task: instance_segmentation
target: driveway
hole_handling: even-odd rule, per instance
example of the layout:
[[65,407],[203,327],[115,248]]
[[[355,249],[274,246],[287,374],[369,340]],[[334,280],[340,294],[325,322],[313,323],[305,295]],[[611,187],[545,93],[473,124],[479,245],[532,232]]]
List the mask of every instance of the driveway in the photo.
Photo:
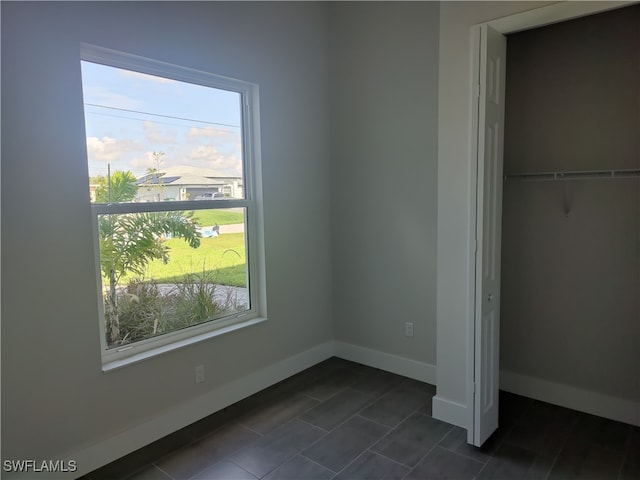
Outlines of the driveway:
[[244,233],[244,223],[237,223],[239,224],[235,224],[221,225],[219,227],[219,233],[221,234],[234,233]]

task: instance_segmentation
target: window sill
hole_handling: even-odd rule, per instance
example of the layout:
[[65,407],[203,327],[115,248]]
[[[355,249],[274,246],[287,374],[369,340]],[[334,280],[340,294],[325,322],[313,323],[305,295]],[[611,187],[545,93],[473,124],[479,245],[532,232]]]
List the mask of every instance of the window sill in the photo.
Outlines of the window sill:
[[258,317],[224,326],[219,328],[201,333],[163,345],[147,349],[130,355],[125,358],[104,361],[101,370],[106,373],[133,364],[152,358],[156,356],[188,346],[231,332],[246,328],[267,321],[267,317]]

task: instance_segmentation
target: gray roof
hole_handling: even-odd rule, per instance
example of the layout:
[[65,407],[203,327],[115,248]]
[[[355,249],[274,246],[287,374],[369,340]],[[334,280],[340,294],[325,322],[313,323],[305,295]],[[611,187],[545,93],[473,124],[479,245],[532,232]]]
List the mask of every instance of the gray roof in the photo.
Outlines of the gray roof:
[[166,168],[160,172],[147,174],[137,179],[135,183],[139,186],[146,185],[177,185],[200,186],[214,186],[226,184],[229,179],[242,180],[241,176],[237,176],[221,175],[214,170],[190,166],[175,166]]

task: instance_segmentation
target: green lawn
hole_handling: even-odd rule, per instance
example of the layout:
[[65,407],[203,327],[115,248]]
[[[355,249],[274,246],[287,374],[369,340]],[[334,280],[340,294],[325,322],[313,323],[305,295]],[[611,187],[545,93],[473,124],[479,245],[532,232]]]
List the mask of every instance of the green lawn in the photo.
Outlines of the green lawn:
[[221,225],[244,223],[244,215],[242,212],[225,210],[196,210],[194,213],[194,218],[199,226],[212,226],[216,224]]
[[[212,275],[218,284],[246,287],[246,262],[245,239],[244,234],[240,233],[224,234],[214,238],[202,238],[200,247],[194,249],[181,239],[171,239],[166,241],[166,245],[170,247],[169,261],[166,265],[157,260],[150,263],[145,274],[145,279],[152,279],[159,283],[173,283],[181,280],[185,274],[190,273]],[[208,211],[204,213],[229,213],[227,212]]]

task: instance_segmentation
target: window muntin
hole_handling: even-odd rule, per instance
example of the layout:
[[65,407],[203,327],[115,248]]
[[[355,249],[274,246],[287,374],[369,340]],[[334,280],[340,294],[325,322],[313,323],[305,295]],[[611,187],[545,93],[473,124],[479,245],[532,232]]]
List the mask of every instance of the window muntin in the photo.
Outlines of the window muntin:
[[[265,313],[262,279],[261,233],[258,229],[260,214],[256,184],[259,171],[255,117],[258,88],[250,84],[94,47],[83,48],[82,66],[90,193],[94,224],[97,269],[99,273],[101,326],[104,365],[173,345],[181,345],[188,339],[263,317]],[[127,257],[139,247],[143,258]]]

